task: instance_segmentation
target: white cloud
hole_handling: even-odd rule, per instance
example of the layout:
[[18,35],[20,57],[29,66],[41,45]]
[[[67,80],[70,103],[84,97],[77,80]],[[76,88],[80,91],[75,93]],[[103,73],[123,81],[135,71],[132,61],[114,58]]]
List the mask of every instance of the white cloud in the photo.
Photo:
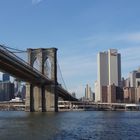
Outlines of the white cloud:
[[38,4],[44,0],[32,0],[32,4],[34,5]]
[[140,42],[140,32],[135,32],[131,33],[126,33],[122,34],[117,37],[117,40],[123,41],[127,41],[130,42],[128,41],[135,42]]
[[129,45],[131,42],[131,45],[138,44],[140,44],[140,32],[132,32],[128,33],[116,33],[118,34],[114,33],[99,34],[95,35],[97,34],[84,38],[83,41],[84,42],[89,46],[94,47],[92,46],[97,47],[103,49],[103,48],[107,48],[107,46],[111,46],[113,47],[117,45],[115,44],[119,45],[118,44],[122,46],[122,44]]
[[96,54],[89,54],[89,56],[87,55],[83,55],[85,54],[81,55],[70,56],[63,59],[64,58],[59,59],[61,60],[60,63],[62,67],[61,66],[63,73],[64,77],[66,77],[66,79],[69,78],[73,77],[77,77],[77,78],[82,76],[91,75],[96,71]]

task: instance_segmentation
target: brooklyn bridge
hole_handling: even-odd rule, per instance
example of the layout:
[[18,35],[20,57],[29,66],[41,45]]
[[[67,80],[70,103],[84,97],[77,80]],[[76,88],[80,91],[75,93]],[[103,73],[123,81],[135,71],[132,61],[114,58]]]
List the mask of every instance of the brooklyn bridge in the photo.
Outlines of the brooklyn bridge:
[[[77,99],[73,97],[67,89],[65,85],[65,84],[60,67],[58,63],[57,54],[57,48],[37,48],[35,49],[29,48],[25,51],[22,51],[27,54],[27,61],[20,57],[20,56],[22,52],[21,50],[14,49],[6,46],[4,45],[0,45],[0,71],[8,73],[12,76],[18,78],[23,81],[26,82],[26,89],[25,110],[28,111],[32,111],[30,112],[39,111],[45,112],[48,111],[53,111],[57,112],[58,110],[58,99],[60,98],[66,101],[77,101]],[[59,82],[58,77],[58,70],[61,76],[62,82]],[[21,53],[18,57],[17,53]]]

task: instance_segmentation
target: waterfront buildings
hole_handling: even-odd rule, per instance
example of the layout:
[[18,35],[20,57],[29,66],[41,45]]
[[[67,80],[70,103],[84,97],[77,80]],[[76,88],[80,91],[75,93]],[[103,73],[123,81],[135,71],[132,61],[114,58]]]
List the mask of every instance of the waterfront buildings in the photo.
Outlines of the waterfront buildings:
[[106,86],[102,86],[102,92],[103,94],[102,95],[101,102],[107,102],[109,100],[107,99],[108,93],[108,87]]
[[10,75],[6,73],[5,72],[2,76],[2,81],[0,81],[0,101],[7,101],[11,100],[14,96],[14,84],[10,82]]
[[0,101],[8,101],[12,99],[17,96],[23,98],[21,99],[25,99],[25,95],[26,91],[25,84],[22,84],[21,86],[21,82],[19,82],[16,80],[15,79],[13,84],[10,80],[10,75],[8,74],[3,74],[2,77],[2,81],[0,81]]
[[116,101],[116,87],[113,83],[113,85],[108,85],[107,96],[107,102],[110,103],[115,103]]
[[133,102],[138,103],[140,102],[140,68],[137,70],[133,70],[135,71],[130,72],[128,77],[125,81],[124,92],[124,102],[135,103]]
[[104,102],[113,103],[117,102],[134,103],[140,103],[140,68],[129,73],[129,75],[126,79],[122,78],[121,80],[121,56],[116,49],[111,49],[107,51],[109,52],[99,52],[97,58],[98,69],[97,74],[97,80],[95,83],[95,101],[98,102]]
[[135,102],[138,103],[140,103],[140,86],[136,88],[136,89]]
[[0,101],[8,101],[12,99],[13,97],[14,99],[14,84],[9,81],[3,82],[4,81],[0,82]]
[[135,92],[136,94],[135,89],[134,87],[125,87],[124,90],[124,102],[127,103],[135,103]]
[[[98,67],[97,74],[97,82],[95,84],[95,101],[98,102],[103,102],[104,99],[105,101],[106,92],[107,91],[109,91],[109,89],[107,90],[105,90],[105,86],[110,86],[112,85],[117,86],[121,86],[121,56],[116,49],[109,49],[108,52],[99,52],[97,58],[97,63]],[[106,96],[110,95],[112,94],[109,94]],[[104,87],[104,89],[101,88]],[[105,92],[105,93],[103,92],[104,90]],[[105,95],[103,95],[104,93]]]

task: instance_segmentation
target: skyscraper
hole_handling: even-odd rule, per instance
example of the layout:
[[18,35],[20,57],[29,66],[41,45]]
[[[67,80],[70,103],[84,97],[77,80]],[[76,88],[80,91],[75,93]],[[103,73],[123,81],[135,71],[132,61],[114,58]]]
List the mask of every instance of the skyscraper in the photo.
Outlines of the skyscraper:
[[97,77],[98,79],[97,80],[95,90],[96,88],[95,95],[95,100],[96,102],[101,101],[102,97],[102,86],[104,86],[108,85],[109,80],[108,75],[109,74],[108,71],[108,53],[106,52],[99,52],[97,56],[97,65],[98,63]]
[[85,96],[86,100],[90,100],[91,98],[91,89],[87,83],[85,90]]
[[0,85],[0,101],[8,101],[12,99],[13,97],[14,99],[14,84],[9,81],[5,82],[1,82]]
[[[97,81],[96,86],[95,101],[98,102],[96,101],[101,101],[102,103],[102,87],[104,86],[113,85],[117,86],[121,86],[121,56],[117,51],[116,49],[112,49],[108,50],[108,52],[99,52],[97,58],[98,69],[97,72],[97,79],[98,77]],[[96,95],[97,94],[99,95]]]
[[109,72],[108,77],[109,75],[109,82],[108,86],[109,85],[115,84],[115,86],[121,86],[121,57],[119,53],[118,53],[116,49],[110,49],[108,52],[108,67],[109,71],[107,72]]
[[108,85],[109,80],[108,75],[109,74],[108,71],[109,67],[108,66],[108,53],[106,52],[100,52],[98,55],[97,62],[98,60],[98,81],[99,85],[105,85],[103,86]]

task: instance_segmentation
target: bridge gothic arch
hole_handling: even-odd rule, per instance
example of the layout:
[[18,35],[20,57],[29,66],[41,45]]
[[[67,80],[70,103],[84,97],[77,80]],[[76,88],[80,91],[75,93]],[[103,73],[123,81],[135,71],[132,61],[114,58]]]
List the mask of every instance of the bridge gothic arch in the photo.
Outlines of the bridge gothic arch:
[[[38,49],[27,49],[28,55],[28,62],[32,67],[34,64],[35,60],[38,60],[40,66],[39,71],[43,74],[45,73],[44,68],[46,61],[49,65],[50,63],[51,71],[51,75],[50,73],[51,77],[49,77],[53,80],[56,80],[54,79],[58,77],[55,76],[57,69],[56,63],[57,55],[57,49],[55,48],[40,48]],[[46,67],[46,68],[50,69],[47,67]]]
[[52,76],[52,69],[51,62],[49,58],[48,57],[44,63],[44,75],[46,75],[50,80]]

